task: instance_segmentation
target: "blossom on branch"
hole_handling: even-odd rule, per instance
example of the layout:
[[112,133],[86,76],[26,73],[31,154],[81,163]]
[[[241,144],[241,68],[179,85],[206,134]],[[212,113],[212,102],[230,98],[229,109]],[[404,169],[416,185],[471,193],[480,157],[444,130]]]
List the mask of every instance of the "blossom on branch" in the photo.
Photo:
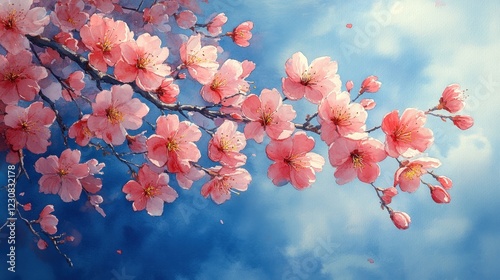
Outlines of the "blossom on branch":
[[[54,210],[54,206],[52,205],[46,205],[43,209],[39,215],[39,217],[36,222],[38,222],[40,225],[43,231],[47,233],[52,235],[56,233],[57,231],[57,227],[58,221],[57,217],[51,214]],[[40,247],[46,247],[42,249],[42,250],[46,248],[47,243],[45,246],[39,246]]]
[[460,89],[460,85],[456,84],[452,84],[447,86],[443,92],[438,104],[437,109],[443,109],[451,113],[456,113],[460,111],[464,108],[465,104],[465,96],[463,90]]
[[81,0],[66,0],[65,2],[59,1],[55,4],[54,12],[50,15],[52,23],[60,28],[64,32],[68,32],[74,30],[80,30],[82,26],[86,23],[89,17],[87,13],[83,11],[85,7],[85,3]]
[[235,169],[231,168],[218,166],[219,167],[210,168],[209,171],[212,177],[212,179],[203,185],[201,191],[202,196],[206,198],[210,195],[213,201],[218,204],[221,204],[230,198],[232,192],[239,194],[237,191],[246,191],[251,180],[251,176],[247,170],[240,168]]
[[182,43],[180,50],[180,56],[183,63],[183,66],[187,68],[189,73],[193,79],[204,85],[210,82],[217,71],[219,65],[217,61],[217,49],[215,46],[209,45],[202,47],[201,44],[201,35],[194,35],[189,38],[187,42]]
[[427,157],[424,157],[409,161],[407,160],[402,162],[402,166],[397,170],[394,176],[394,186],[398,185],[402,191],[409,192],[413,192],[417,190],[420,184],[420,177],[424,174],[428,173],[428,169],[432,168],[436,168],[440,166],[441,162],[436,159]]
[[244,134],[238,131],[237,130],[237,124],[232,121],[226,120],[217,130],[209,142],[208,147],[208,155],[211,160],[219,162],[224,166],[232,168],[239,167],[245,164],[247,156],[239,152],[246,146],[246,140]]
[[249,41],[252,37],[252,35],[251,31],[253,28],[253,22],[251,21],[247,21],[242,23],[235,28],[234,28],[232,32],[228,32],[227,35],[229,35],[233,40],[235,44],[241,47],[246,47],[250,45]]

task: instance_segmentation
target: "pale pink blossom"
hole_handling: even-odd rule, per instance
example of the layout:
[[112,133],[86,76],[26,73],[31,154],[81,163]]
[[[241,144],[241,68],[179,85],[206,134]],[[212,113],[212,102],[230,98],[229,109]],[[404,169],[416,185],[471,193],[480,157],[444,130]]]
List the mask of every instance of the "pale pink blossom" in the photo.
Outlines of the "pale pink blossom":
[[73,150],[67,149],[62,152],[60,157],[53,155],[49,156],[46,158],[39,158],[35,163],[35,170],[43,175],[38,182],[40,186],[40,192],[47,194],[58,194],[64,202],[75,201],[79,199],[82,189],[81,179],[89,175],[89,168],[87,164],[83,163],[79,163],[81,155],[80,150]]
[[401,163],[402,166],[397,170],[394,176],[394,186],[398,186],[398,183],[401,190],[407,192],[413,192],[417,190],[420,185],[420,177],[428,172],[429,169],[439,167],[442,163],[437,159],[427,157],[423,157],[410,161],[406,160]]
[[83,80],[85,76],[84,72],[82,71],[75,71],[70,74],[64,81],[69,88],[63,88],[61,93],[63,98],[67,101],[71,101],[81,95],[81,90],[85,88],[85,83]]
[[16,54],[9,52],[6,56],[0,55],[0,100],[7,104],[15,104],[20,100],[30,101],[33,100],[40,90],[39,81],[47,77],[48,74],[45,68],[41,66],[36,66],[32,64],[32,53],[26,50],[22,50]]
[[87,124],[89,129],[96,134],[97,137],[101,138],[107,143],[115,145],[119,145],[123,143],[127,134],[127,129],[137,129],[141,127],[142,123],[142,119],[149,111],[149,107],[136,98],[132,98],[133,91],[130,85],[125,84],[120,86],[116,85],[112,86],[110,91],[106,90],[101,91],[96,97],[95,103],[92,104],[93,113],[88,119]]
[[106,217],[106,215],[104,211],[99,205],[103,203],[103,199],[102,196],[98,195],[90,195],[88,198],[89,203],[90,203],[99,214],[101,214],[101,216]]
[[234,28],[232,32],[227,33],[232,39],[235,43],[237,45],[241,47],[246,47],[250,45],[249,41],[252,37],[252,35],[251,31],[253,28],[253,22],[251,21],[247,21],[242,23],[235,28]]
[[283,91],[286,97],[292,100],[297,100],[304,97],[311,102],[317,104],[330,92],[339,92],[341,87],[341,82],[338,74],[337,73],[337,62],[330,60],[330,57],[321,57],[317,58],[309,65],[306,57],[301,52],[297,52],[286,62],[285,69],[287,77],[282,79],[282,85]]
[[409,215],[407,213],[398,211],[391,211],[390,213],[390,217],[394,224],[398,229],[404,230],[408,229],[411,223],[411,219]]
[[217,71],[219,65],[217,61],[217,49],[215,46],[209,45],[202,47],[201,44],[201,35],[194,35],[189,38],[187,42],[183,43],[180,48],[180,56],[182,61],[192,78],[202,84],[206,84],[210,82]]
[[445,176],[438,176],[437,179],[438,181],[445,190],[448,190],[452,188],[453,184],[452,180],[449,178]]
[[50,144],[49,140],[51,133],[49,128],[55,119],[55,113],[50,108],[44,107],[42,102],[33,102],[28,108],[24,108],[13,105],[8,105],[6,108],[6,114],[4,118],[4,121],[8,128],[6,132],[6,139],[14,151],[20,150],[26,147],[31,152],[37,154],[41,154],[47,151],[47,148]]
[[86,146],[95,135],[88,127],[87,121],[90,116],[89,114],[86,114],[79,120],[72,124],[70,128],[69,127],[68,136],[71,138],[75,138],[75,142],[79,145],[82,146]]
[[398,194],[398,192],[396,188],[394,187],[390,187],[383,190],[382,193],[383,194],[381,198],[383,202],[387,205],[391,203],[392,202],[392,198]]
[[460,111],[464,108],[465,104],[465,98],[464,91],[460,89],[460,85],[456,84],[452,84],[447,86],[443,92],[438,104],[437,109],[443,109],[451,113],[456,113]]
[[217,166],[219,167],[210,168],[209,171],[212,177],[212,179],[203,185],[201,191],[202,196],[206,198],[210,195],[213,201],[217,204],[221,204],[230,198],[232,192],[239,194],[240,193],[236,191],[246,191],[251,180],[251,176],[249,172],[242,168],[232,169],[234,168],[223,167]]
[[155,90],[155,92],[160,100],[165,103],[170,104],[172,104],[176,102],[180,91],[179,87],[176,83],[175,85],[173,78],[169,77],[166,77],[162,82],[159,87]]
[[238,129],[237,125],[234,121],[225,120],[223,124],[218,128],[208,143],[208,155],[211,160],[219,162],[224,166],[232,168],[239,167],[245,164],[247,156],[239,152],[246,146],[246,140],[244,134],[236,130]]
[[432,145],[434,139],[432,131],[430,129],[423,127],[426,121],[426,115],[422,111],[412,108],[407,108],[399,119],[399,112],[395,110],[385,115],[381,127],[386,136],[385,147],[388,155],[392,157],[399,157],[397,156],[410,157],[415,156],[418,152],[422,152]]
[[196,24],[197,18],[192,11],[188,10],[184,10],[177,14],[175,14],[175,18],[178,26],[183,29],[189,29],[193,27]]
[[178,115],[168,115],[166,116],[161,116],[157,119],[156,126],[156,134],[151,135],[146,142],[148,152],[147,157],[153,164],[159,167],[166,165],[168,171],[175,173],[180,172],[187,173],[191,167],[191,162],[197,162],[201,155],[200,151],[194,142],[198,141],[201,137],[201,132],[197,126],[186,121],[179,122]]
[[360,103],[363,107],[363,109],[364,107],[366,111],[371,110],[376,107],[376,102],[372,99],[362,99],[360,102]]
[[200,180],[202,178],[207,174],[204,171],[197,168],[193,166],[191,166],[189,170],[186,172],[180,172],[176,173],[176,178],[177,182],[181,188],[186,189],[190,189],[194,181]]
[[448,203],[451,201],[451,197],[447,191],[443,188],[439,186],[430,186],[430,190],[432,199],[437,203],[444,204]]
[[133,34],[126,23],[120,20],[116,21],[112,19],[103,17],[101,14],[93,14],[90,18],[89,22],[81,28],[80,35],[85,46],[90,50],[89,57],[90,64],[102,72],[106,72],[108,66],[114,66],[121,57],[122,52],[120,45],[123,43],[133,39]]
[[46,205],[41,212],[37,221],[40,225],[43,231],[47,233],[52,235],[56,233],[57,231],[57,227],[58,221],[57,217],[51,214],[54,210],[54,206],[52,205]]
[[268,176],[276,186],[281,186],[289,182],[297,189],[301,190],[309,186],[315,182],[316,178],[316,172],[321,171],[325,162],[324,158],[317,154],[310,151],[314,148],[315,143],[314,139],[306,135],[305,132],[299,131],[292,136],[284,140],[279,141],[273,140],[266,147],[266,153],[269,159],[275,162],[268,168]]
[[66,46],[67,47],[71,50],[75,52],[79,49],[78,42],[79,44],[79,41],[73,37],[73,34],[69,32],[60,32],[54,36],[54,40],[59,43]]
[[141,133],[133,136],[132,135],[128,135],[126,136],[127,142],[128,145],[130,150],[135,153],[143,153],[147,151],[147,148],[146,144],[147,138],[145,134],[145,130]]
[[466,130],[470,128],[474,125],[474,120],[472,117],[465,115],[456,115],[451,118],[455,126],[462,130]]
[[167,32],[171,30],[169,23],[168,25],[169,17],[166,11],[168,7],[162,3],[157,3],[150,7],[143,10],[143,19],[145,23],[144,29],[152,34],[154,28],[159,30],[161,32]]
[[176,0],[168,0],[161,2],[166,8],[166,14],[170,16],[174,15],[179,9],[179,2]]
[[354,85],[353,81],[352,80],[348,80],[350,81],[347,81],[345,85],[346,85],[346,89],[348,93],[349,92],[350,93]]
[[0,2],[0,44],[10,53],[16,54],[17,53],[24,49],[29,48],[29,41],[24,35],[28,34],[33,36],[40,35],[43,31],[45,26],[49,23],[50,19],[46,12],[45,8],[37,7],[30,9],[33,2],[32,0],[4,0]]
[[375,139],[354,140],[346,138],[339,138],[329,146],[329,159],[332,166],[337,168],[334,174],[337,184],[341,185],[352,181],[357,177],[361,182],[368,183],[372,183],[377,179],[380,174],[380,169],[377,163],[387,158],[383,143]]
[[63,2],[59,1],[55,4],[54,10],[50,15],[52,23],[60,28],[64,32],[68,32],[74,30],[79,30],[87,21],[89,17],[88,13],[83,12],[85,5],[82,0],[67,0]]
[[358,103],[351,103],[350,97],[349,93],[345,92],[338,93],[332,92],[325,97],[321,102],[318,108],[318,121],[321,126],[321,139],[329,145],[340,137],[348,137],[354,139],[360,139],[368,136],[365,132],[366,127],[365,123],[368,115],[363,106]]
[[151,170],[148,165],[143,165],[140,169],[135,180],[130,180],[123,186],[122,191],[127,194],[126,199],[133,202],[132,207],[134,211],[139,211],[146,209],[147,213],[152,216],[160,216],[163,212],[164,202],[172,203],[178,196],[177,192],[168,185],[169,177],[167,173],[163,173],[159,174]]
[[94,176],[98,174],[102,175],[104,173],[100,171],[105,167],[105,163],[99,163],[96,159],[93,159],[89,160],[85,163],[87,166],[89,170],[89,175],[81,179],[80,180],[81,183],[83,188],[84,189],[89,193],[96,193],[101,190],[102,186],[102,182],[101,178],[97,178]]
[[37,247],[41,250],[45,250],[48,246],[47,242],[42,239],[39,239],[37,242]]
[[379,81],[377,76],[369,76],[363,80],[361,87],[359,91],[359,94],[361,94],[365,92],[373,93],[377,92],[380,88],[381,86],[381,82]]
[[201,90],[201,95],[204,100],[211,103],[218,104],[224,99],[234,96],[239,93],[240,81],[240,77],[243,72],[242,64],[238,61],[231,59],[227,59],[223,64],[217,72],[213,77],[211,81],[203,86]]
[[224,13],[219,13],[211,19],[209,23],[207,25],[207,30],[212,36],[216,36],[222,33],[222,26],[226,23],[228,19],[225,15]]
[[119,0],[84,0],[87,2],[91,5],[95,7],[100,11],[103,13],[111,13],[115,8],[115,4],[119,3]]
[[249,95],[245,100],[241,106],[243,114],[251,121],[245,125],[244,132],[247,139],[253,139],[260,144],[263,140],[265,132],[271,139],[278,140],[282,140],[291,136],[295,128],[294,124],[291,121],[296,117],[296,113],[292,106],[287,104],[283,104],[281,94],[275,89],[263,89],[259,97],[253,94]]

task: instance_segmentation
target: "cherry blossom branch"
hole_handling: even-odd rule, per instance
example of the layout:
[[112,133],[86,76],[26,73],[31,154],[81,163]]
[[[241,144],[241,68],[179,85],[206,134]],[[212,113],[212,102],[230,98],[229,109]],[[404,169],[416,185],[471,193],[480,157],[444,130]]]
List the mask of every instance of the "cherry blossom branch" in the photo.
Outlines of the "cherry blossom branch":
[[370,133],[376,130],[381,128],[381,126],[377,126],[375,127],[374,127],[368,130],[365,131],[368,133]]
[[381,197],[380,193],[382,190],[374,185],[374,183],[370,183],[371,187],[372,186],[376,193],[380,201],[382,209],[386,209],[390,215],[391,211],[392,213],[392,208],[387,205],[382,198],[382,195]]

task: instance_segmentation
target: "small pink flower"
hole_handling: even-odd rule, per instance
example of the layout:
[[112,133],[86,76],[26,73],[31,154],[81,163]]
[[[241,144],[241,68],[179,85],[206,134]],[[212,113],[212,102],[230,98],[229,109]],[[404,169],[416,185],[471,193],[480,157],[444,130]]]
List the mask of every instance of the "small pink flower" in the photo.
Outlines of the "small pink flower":
[[365,92],[373,93],[377,92],[380,88],[381,86],[381,82],[378,81],[378,77],[376,76],[368,76],[362,83],[361,87],[359,91],[359,94],[361,94]]
[[360,103],[367,111],[372,109],[375,108],[376,104],[376,102],[372,99],[362,99],[360,102]]
[[37,247],[41,250],[45,250],[48,246],[47,242],[42,239],[39,239],[37,242]]
[[434,139],[432,131],[430,129],[423,127],[426,121],[426,115],[422,111],[412,108],[405,109],[400,119],[397,109],[389,113],[384,118],[381,127],[386,136],[386,150],[389,156],[397,158],[398,156],[409,157],[415,156],[418,152],[422,152],[432,145]]
[[390,217],[394,224],[398,229],[405,230],[409,228],[411,222],[411,218],[410,217],[407,213],[398,211],[391,211],[390,216]]
[[180,48],[180,56],[182,61],[192,78],[202,84],[206,84],[210,82],[217,71],[219,65],[216,60],[217,58],[217,49],[215,46],[209,45],[202,47],[201,44],[201,35],[194,35],[189,38],[187,42],[183,43]]
[[133,136],[129,135],[126,136],[127,142],[128,145],[130,150],[135,153],[143,153],[147,151],[147,147],[146,144],[147,138],[145,135],[145,131],[141,133]]
[[329,145],[330,144],[340,137],[348,137],[354,139],[360,139],[368,136],[365,132],[366,127],[365,123],[368,115],[363,106],[357,103],[351,103],[350,96],[347,92],[336,93],[332,92],[325,98],[321,102],[318,108],[318,120],[321,126],[321,139]]
[[159,174],[151,170],[147,165],[143,165],[140,169],[136,179],[128,181],[123,187],[122,191],[127,194],[126,199],[133,202],[132,207],[134,211],[139,211],[146,209],[147,213],[152,216],[160,216],[163,212],[164,202],[172,203],[178,196],[177,192],[168,185],[169,179],[167,172]]
[[382,201],[387,205],[391,203],[392,202],[392,198],[398,194],[398,192],[396,188],[394,187],[390,187],[383,190],[383,192]]
[[72,124],[70,128],[69,127],[68,136],[71,138],[75,138],[75,142],[79,145],[82,146],[86,146],[95,135],[88,127],[87,122],[90,115],[86,114],[88,115],[85,115],[79,120]]
[[219,162],[224,166],[232,168],[239,167],[245,164],[247,156],[239,152],[246,146],[246,140],[244,134],[237,131],[237,124],[227,119],[217,130],[208,143],[208,155],[211,160]]
[[222,33],[222,26],[226,23],[228,19],[225,15],[224,13],[218,13],[207,25],[207,30],[212,36],[216,36]]
[[287,104],[283,104],[281,96],[276,89],[263,89],[259,97],[253,94],[250,95],[246,98],[241,107],[243,114],[251,121],[245,125],[244,132],[247,139],[253,139],[258,143],[262,143],[265,132],[271,139],[278,140],[282,140],[291,136],[295,128],[294,124],[291,121],[296,117],[296,113],[292,106]]
[[375,139],[354,140],[346,138],[339,138],[329,146],[329,159],[332,166],[337,168],[334,175],[337,179],[336,182],[341,185],[349,182],[353,180],[357,177],[360,181],[367,183],[373,183],[380,174],[380,169],[377,163],[385,159],[386,155],[383,143]]
[[197,168],[193,166],[191,166],[191,168],[186,172],[180,172],[176,173],[176,178],[177,182],[181,188],[186,189],[190,189],[194,181],[200,180],[200,179],[204,177],[206,173],[204,171]]
[[251,176],[248,171],[242,168],[233,169],[231,168],[223,167],[217,166],[219,167],[210,168],[209,171],[212,177],[212,179],[203,185],[201,191],[202,196],[206,198],[210,195],[213,201],[217,204],[221,204],[230,198],[232,192],[239,193],[235,191],[246,191],[251,180]]
[[437,180],[445,190],[448,190],[452,188],[453,184],[451,179],[445,176],[438,176]]
[[100,215],[101,213],[101,216],[106,217],[106,215],[104,211],[99,205],[103,203],[103,199],[102,196],[98,195],[92,195],[88,197],[89,201],[89,202]]
[[220,103],[223,99],[231,97],[239,93],[240,77],[243,72],[242,64],[238,61],[231,59],[227,59],[221,67],[213,77],[211,81],[203,86],[201,90],[201,95],[205,101],[210,102],[216,104]]
[[0,88],[2,89],[0,92],[0,100],[7,104],[16,104],[21,99],[27,101],[33,100],[40,90],[39,81],[47,77],[48,74],[45,68],[40,66],[36,66],[32,64],[32,53],[26,50],[22,50],[16,54],[14,54],[9,52],[6,56],[0,55]]
[[60,28],[64,32],[68,32],[74,30],[80,30],[82,26],[86,23],[89,17],[87,13],[83,12],[85,5],[82,0],[67,0],[63,2],[58,1],[55,5],[54,12],[51,13],[51,17],[52,23]]
[[179,27],[183,29],[189,29],[193,27],[196,24],[197,18],[192,11],[188,10],[184,10],[174,16]]
[[80,184],[81,182],[83,188],[89,193],[96,193],[101,190],[102,186],[102,181],[100,178],[96,178],[95,175],[98,174],[102,174],[104,173],[100,171],[105,167],[105,163],[100,163],[95,159],[90,159],[92,160],[88,160],[85,164],[89,167],[89,172],[88,176],[84,177],[85,178],[80,179]]
[[179,86],[173,82],[173,78],[169,77],[168,77],[163,80],[161,84],[155,91],[159,99],[163,102],[168,104],[172,104],[176,102],[180,91]]
[[436,159],[427,157],[423,157],[415,160],[409,161],[404,161],[402,164],[403,166],[399,168],[396,172],[394,176],[394,186],[397,186],[399,184],[401,190],[405,192],[413,192],[417,190],[420,184],[420,177],[424,174],[428,173],[428,169],[432,168],[436,168],[440,166],[441,162]]
[[447,86],[443,92],[438,104],[437,109],[443,109],[451,113],[456,113],[460,111],[464,108],[465,104],[464,100],[465,100],[464,92],[460,89],[460,85],[456,84],[452,84]]
[[250,45],[249,41],[252,37],[252,35],[251,31],[253,28],[253,22],[251,21],[246,21],[237,26],[232,32],[228,32],[228,35],[232,38],[236,45],[240,46],[241,47],[246,47]]
[[23,205],[23,210],[26,211],[31,211],[32,207],[32,204],[31,203],[27,203]]
[[81,179],[89,175],[89,167],[84,162],[83,164],[79,163],[81,154],[79,150],[74,150],[66,149],[61,154],[60,158],[54,155],[49,156],[46,158],[39,158],[35,163],[35,170],[43,175],[38,182],[40,186],[40,192],[47,194],[58,194],[64,202],[75,201],[79,199],[82,189]]
[[191,167],[191,162],[197,162],[201,155],[200,151],[194,143],[201,138],[201,132],[197,126],[186,121],[180,122],[177,115],[168,115],[166,116],[161,116],[157,119],[156,126],[156,134],[151,135],[146,142],[148,152],[147,157],[152,163],[158,167],[162,167],[166,165],[169,172],[177,173],[178,172],[187,173]]
[[449,203],[451,200],[451,198],[448,192],[443,188],[439,186],[431,186],[430,189],[432,199],[437,203],[443,204],[444,203]]
[[457,115],[452,117],[453,124],[457,127],[462,130],[466,130],[470,128],[474,125],[474,120],[472,117],[465,115]]
[[11,147],[15,151],[20,150],[25,147],[34,154],[41,154],[47,151],[47,148],[50,144],[49,140],[51,134],[49,128],[55,119],[55,113],[50,108],[44,107],[42,102],[33,102],[28,108],[24,108],[12,105],[7,105],[4,121],[8,128],[6,132],[6,138]]
[[63,88],[62,93],[62,97],[67,101],[71,101],[77,97],[81,95],[81,90],[85,88],[85,82],[83,81],[85,74],[81,71],[75,71],[70,74],[64,81],[70,88],[71,89]]
[[136,98],[132,98],[133,91],[130,85],[126,84],[120,86],[116,85],[112,86],[110,91],[104,90],[97,94],[95,103],[92,104],[93,113],[88,119],[87,125],[89,129],[95,133],[97,137],[101,138],[107,143],[115,145],[119,145],[123,143],[127,134],[126,129],[138,129],[142,124],[142,119],[149,111],[149,107]]
[[354,85],[353,81],[350,80],[346,82],[346,88],[347,92],[349,92],[349,94],[352,89]]
[[49,234],[53,235],[57,232],[57,228],[58,220],[55,215],[49,214],[53,212],[54,212],[54,206],[52,205],[46,205],[42,211],[41,212],[37,221],[40,225],[43,231],[44,231]]
[[143,10],[143,20],[145,24],[144,29],[152,34],[153,30],[153,27],[157,29],[161,32],[167,32],[171,30],[170,25],[168,25],[169,20],[169,16],[166,11],[167,11],[167,6],[162,3],[157,3],[152,6]]
[[306,99],[313,103],[318,104],[329,93],[333,91],[337,92],[340,91],[341,83],[339,76],[337,73],[337,62],[330,60],[330,57],[319,57],[312,61],[311,65],[308,65],[308,60],[301,52],[297,52],[285,63],[285,70],[288,76],[282,79],[282,86],[285,96],[292,100],[298,100],[305,96]]
[[77,39],[74,38],[72,33],[66,32],[60,32],[54,36],[54,40],[59,43],[66,46],[67,47],[71,50],[75,52],[79,49],[78,43],[79,43]]
[[276,186],[281,186],[289,182],[297,189],[301,190],[309,186],[315,182],[316,178],[315,173],[321,171],[325,162],[323,158],[318,154],[310,152],[314,147],[315,143],[313,138],[308,136],[301,131],[288,138],[280,141],[272,140],[266,148],[266,153],[269,159],[275,162],[268,168],[268,176]]

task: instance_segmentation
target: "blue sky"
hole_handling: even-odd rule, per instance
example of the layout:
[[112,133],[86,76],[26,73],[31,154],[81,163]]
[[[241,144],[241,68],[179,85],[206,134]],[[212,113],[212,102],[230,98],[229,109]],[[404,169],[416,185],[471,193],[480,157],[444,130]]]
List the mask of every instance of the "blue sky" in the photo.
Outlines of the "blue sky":
[[[435,171],[453,179],[452,203],[440,206],[431,200],[428,190],[423,187],[413,194],[402,193],[395,198],[391,207],[410,213],[412,220],[411,228],[402,232],[394,227],[386,212],[381,210],[376,196],[372,188],[356,181],[340,187],[333,182],[333,168],[326,165],[311,188],[299,192],[290,185],[275,187],[265,175],[270,162],[262,152],[265,146],[250,142],[244,151],[250,156],[246,166],[254,176],[249,190],[219,206],[199,196],[199,184],[189,191],[179,190],[179,200],[166,206],[162,217],[151,217],[144,212],[133,212],[120,187],[128,180],[127,169],[110,158],[101,158],[106,164],[103,190],[105,218],[87,209],[82,201],[69,204],[62,203],[58,197],[39,194],[35,182],[21,181],[19,185],[33,201],[42,205],[53,203],[60,221],[58,228],[77,237],[77,242],[61,247],[72,259],[76,267],[70,269],[53,248],[39,252],[30,233],[18,223],[18,270],[17,279],[83,279],[328,279],[493,279],[500,274],[500,223],[498,219],[500,192],[496,178],[500,169],[493,161],[499,156],[500,133],[494,129],[498,111],[500,84],[500,20],[496,14],[500,6],[495,0],[472,4],[468,1],[428,0],[409,1],[297,1],[273,0],[265,1],[221,0],[209,9],[226,12],[229,28],[249,19],[255,22],[250,48],[237,48],[225,39],[222,44],[232,58],[256,61],[257,68],[248,80],[254,80],[257,94],[263,88],[281,88],[285,62],[295,51],[302,51],[311,62],[315,57],[328,56],[337,61],[342,81],[353,80],[357,88],[367,75],[377,75],[383,84],[382,89],[371,97],[377,101],[377,108],[369,113],[369,127],[378,125],[387,111],[412,107],[426,109],[436,105],[442,91],[449,83],[458,83],[468,90],[468,104],[463,113],[475,117],[475,127],[462,132],[449,123],[429,118],[427,125],[435,130],[436,144],[427,151],[428,156],[439,158],[444,164]],[[377,183],[382,187],[389,187],[396,165],[388,160]],[[299,117],[312,112],[312,106],[298,104]],[[327,147],[318,141],[315,151],[327,157]],[[5,240],[0,241],[4,261]],[[1,269],[0,276],[13,276]],[[96,156],[82,151],[83,156]],[[31,166],[29,174],[36,174]]]

